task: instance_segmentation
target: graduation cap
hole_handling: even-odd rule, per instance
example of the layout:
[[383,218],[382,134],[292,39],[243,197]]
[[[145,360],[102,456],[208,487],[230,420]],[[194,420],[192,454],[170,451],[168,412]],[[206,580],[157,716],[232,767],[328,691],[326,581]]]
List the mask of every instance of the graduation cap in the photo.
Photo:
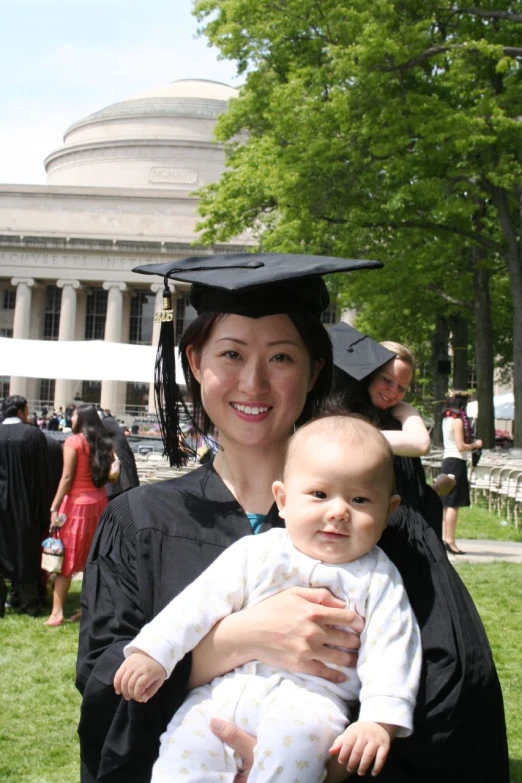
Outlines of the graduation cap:
[[273,314],[305,310],[318,317],[327,307],[330,301],[327,289],[322,276],[330,273],[382,267],[381,262],[306,255],[262,253],[237,253],[214,256],[194,256],[164,263],[138,266],[132,271],[144,274],[160,275],[165,279],[192,283],[191,303],[198,313],[207,312],[220,312],[233,313],[255,318]]
[[345,259],[325,256],[263,253],[233,253],[220,255],[193,256],[157,264],[140,265],[132,270],[136,273],[158,275],[164,278],[163,310],[154,317],[161,325],[154,380],[157,411],[165,446],[165,453],[169,458],[171,465],[182,465],[192,452],[181,431],[180,420],[191,419],[175,379],[173,311],[168,280],[175,280],[192,284],[190,299],[198,314],[209,312],[235,314],[254,318],[283,313],[304,312],[319,318],[331,301],[322,276],[332,273],[383,267],[379,261]]
[[395,358],[396,354],[371,338],[363,334],[354,327],[345,323],[340,323],[333,326],[328,330],[333,348],[334,374],[334,386],[336,390],[345,392],[354,389],[362,381],[382,366]]

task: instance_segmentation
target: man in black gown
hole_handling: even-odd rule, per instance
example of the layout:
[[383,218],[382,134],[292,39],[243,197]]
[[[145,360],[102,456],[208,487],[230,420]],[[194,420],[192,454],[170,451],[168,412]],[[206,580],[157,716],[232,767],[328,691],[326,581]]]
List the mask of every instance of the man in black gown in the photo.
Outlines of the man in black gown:
[[3,420],[0,426],[0,597],[2,611],[4,606],[6,591],[5,578],[9,579],[16,590],[21,611],[37,617],[42,607],[39,589],[40,573],[40,547],[43,535],[49,524],[49,512],[50,506],[48,468],[48,451],[45,437],[42,432],[26,423],[28,414],[27,399],[16,395],[5,398],[2,408]]

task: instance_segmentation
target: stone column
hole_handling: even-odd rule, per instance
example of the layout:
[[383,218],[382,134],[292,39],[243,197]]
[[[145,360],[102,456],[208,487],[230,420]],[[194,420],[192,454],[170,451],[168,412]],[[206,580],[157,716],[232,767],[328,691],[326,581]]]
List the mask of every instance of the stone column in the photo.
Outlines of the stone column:
[[[150,286],[151,290],[155,295],[155,302],[154,313],[161,312],[163,305],[163,293],[164,287],[163,283],[155,283]],[[151,378],[149,389],[149,413],[156,413],[154,389],[154,382]],[[161,323],[153,321],[152,346],[158,346],[161,327]],[[174,285],[169,285],[172,296],[173,324],[175,329],[176,315],[176,291]]]
[[[122,334],[123,294],[127,289],[127,285],[123,283],[111,282],[103,282],[103,288],[108,291],[107,311],[106,318],[104,340],[110,342],[121,342]],[[101,408],[110,410],[115,416],[121,415],[121,409],[125,405],[126,383],[115,381],[102,381],[101,396]]]
[[[80,282],[77,280],[67,280],[59,279],[56,284],[58,288],[62,289],[59,329],[59,333],[58,337],[59,341],[74,341],[76,338],[76,321],[77,299],[77,291],[80,287]],[[56,379],[54,404],[57,411],[60,407],[64,407],[73,401],[74,394],[78,381],[67,379]]]
[[[30,338],[32,289],[36,281],[32,278],[11,278],[11,284],[17,288],[13,327],[13,338],[18,339],[28,339]],[[11,376],[9,392],[11,396],[15,394],[27,397],[28,381],[27,377]]]

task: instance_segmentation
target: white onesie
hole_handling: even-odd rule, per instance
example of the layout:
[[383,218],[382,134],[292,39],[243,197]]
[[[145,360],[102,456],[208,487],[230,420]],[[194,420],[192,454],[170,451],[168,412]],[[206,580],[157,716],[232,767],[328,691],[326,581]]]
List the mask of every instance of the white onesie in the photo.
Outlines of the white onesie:
[[356,669],[341,669],[348,679],[339,685],[311,675],[288,673],[254,660],[190,693],[162,736],[159,759],[155,764],[151,783],[187,781],[194,783],[232,782],[238,770],[238,758],[212,734],[207,725],[213,716],[232,722],[257,738],[254,766],[249,775],[249,783],[319,783],[324,780],[329,747],[349,722],[349,705],[361,701],[359,720],[387,723],[399,726],[397,737],[410,735],[421,664],[420,633],[397,569],[377,546],[357,560],[346,564],[326,564],[300,553],[292,544],[285,529],[276,528],[257,536],[246,536],[229,547],[205,571],[150,622],[124,650],[126,656],[141,649],[163,665],[169,677],[176,665],[224,616],[261,601],[288,587],[325,587],[365,619]]

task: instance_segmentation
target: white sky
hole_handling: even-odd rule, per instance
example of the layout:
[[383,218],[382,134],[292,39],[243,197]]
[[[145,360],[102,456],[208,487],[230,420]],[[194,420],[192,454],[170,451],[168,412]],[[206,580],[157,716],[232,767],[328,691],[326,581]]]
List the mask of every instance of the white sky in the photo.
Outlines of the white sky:
[[198,23],[191,13],[192,0],[0,0],[0,33],[0,184],[46,184],[43,161],[50,152],[61,146],[64,132],[72,123],[112,103],[127,99],[144,90],[183,78],[214,79],[237,87],[240,83],[233,62],[218,60],[218,50],[209,47],[206,38],[195,38]]

